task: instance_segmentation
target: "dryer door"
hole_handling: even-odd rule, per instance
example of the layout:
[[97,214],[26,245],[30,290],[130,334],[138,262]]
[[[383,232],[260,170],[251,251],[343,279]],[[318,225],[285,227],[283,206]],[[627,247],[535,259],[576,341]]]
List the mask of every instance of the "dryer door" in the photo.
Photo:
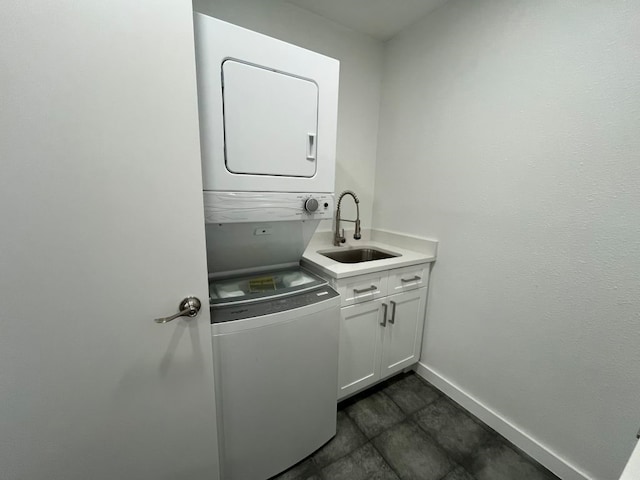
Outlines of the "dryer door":
[[225,161],[227,170],[236,174],[265,175],[296,177],[313,177],[316,171],[317,118],[318,114],[318,86],[312,81],[277,71],[233,60],[225,60],[222,66],[224,115]]

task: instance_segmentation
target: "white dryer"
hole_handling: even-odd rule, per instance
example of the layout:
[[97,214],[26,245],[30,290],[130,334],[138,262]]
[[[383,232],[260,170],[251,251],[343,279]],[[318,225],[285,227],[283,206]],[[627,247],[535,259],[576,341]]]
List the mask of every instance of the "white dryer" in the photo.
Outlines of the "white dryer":
[[337,60],[207,16],[196,12],[194,16],[204,191],[334,193],[339,67]]

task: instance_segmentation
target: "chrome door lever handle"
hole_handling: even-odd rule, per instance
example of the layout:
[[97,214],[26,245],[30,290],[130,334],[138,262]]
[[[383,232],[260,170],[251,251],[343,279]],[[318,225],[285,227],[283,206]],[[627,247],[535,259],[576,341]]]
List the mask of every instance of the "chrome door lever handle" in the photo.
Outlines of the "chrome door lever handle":
[[201,306],[201,303],[199,299],[195,297],[187,297],[180,302],[179,307],[179,312],[173,315],[168,317],[158,318],[154,319],[155,323],[162,324],[167,323],[179,317],[183,316],[192,318],[196,316],[200,310]]

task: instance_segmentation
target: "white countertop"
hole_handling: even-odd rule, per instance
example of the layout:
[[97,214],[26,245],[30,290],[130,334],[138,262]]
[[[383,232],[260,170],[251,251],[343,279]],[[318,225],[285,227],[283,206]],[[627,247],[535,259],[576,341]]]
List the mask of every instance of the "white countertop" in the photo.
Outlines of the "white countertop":
[[[323,273],[337,279],[425,263],[432,262],[436,259],[437,242],[430,240],[379,231],[365,231],[361,240],[357,241],[350,238],[341,246],[334,246],[332,242],[332,232],[318,232],[312,239],[305,251],[302,258],[302,265]],[[398,255],[392,258],[354,263],[341,263],[331,259],[317,252],[320,251],[340,251],[357,248],[373,248]],[[409,249],[407,244],[414,248]]]

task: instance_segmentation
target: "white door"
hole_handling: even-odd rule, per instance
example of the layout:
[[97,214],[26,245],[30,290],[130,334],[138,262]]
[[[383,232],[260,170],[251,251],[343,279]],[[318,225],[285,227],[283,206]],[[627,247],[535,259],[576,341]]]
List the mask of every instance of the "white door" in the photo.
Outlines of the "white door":
[[619,480],[635,480],[640,478],[640,442],[638,442],[635,447],[621,475]]
[[338,378],[338,399],[341,399],[374,383],[380,378],[380,364],[382,352],[382,341],[381,332],[383,328],[384,316],[386,309],[383,305],[382,300],[378,299],[360,304],[341,308]]
[[383,353],[381,373],[382,378],[389,376],[419,361],[425,313],[427,288],[418,289],[390,296],[385,299],[389,305],[389,312],[387,324],[383,336]]
[[316,173],[316,145],[318,106],[318,86],[312,81],[269,69],[232,60],[225,60],[222,65],[224,110],[225,161],[229,171],[238,174],[274,175],[278,176],[311,177]]
[[[26,0],[4,4],[0,24],[0,212],[2,227],[0,242],[0,461],[3,480],[218,479],[211,341],[209,320],[197,116],[191,4],[190,0],[115,0],[96,2]],[[196,318],[157,325],[152,319],[174,313],[181,298],[191,295],[201,298],[205,307]]]

